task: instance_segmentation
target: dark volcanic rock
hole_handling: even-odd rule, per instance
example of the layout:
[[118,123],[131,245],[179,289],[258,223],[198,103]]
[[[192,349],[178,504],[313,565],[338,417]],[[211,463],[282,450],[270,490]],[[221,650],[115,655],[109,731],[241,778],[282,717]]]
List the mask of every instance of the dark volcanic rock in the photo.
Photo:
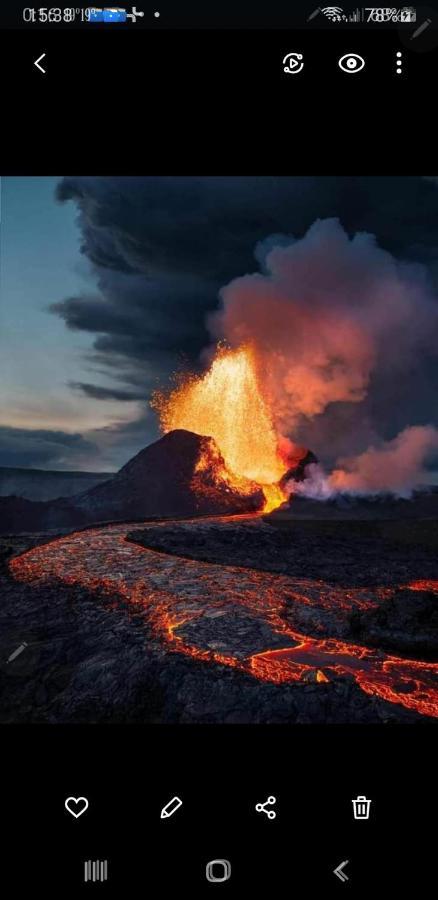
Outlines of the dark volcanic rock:
[[62,500],[54,502],[40,502],[27,500],[21,497],[9,496],[0,498],[0,533],[17,533],[25,531],[33,531],[79,527],[86,522],[84,515],[67,501]]
[[257,486],[247,482],[250,493],[244,495],[231,487],[223,477],[226,472],[224,462],[213,439],[183,430],[174,430],[141,451],[122,468],[113,478],[75,498],[75,507],[85,513],[90,520],[123,519],[156,516],[183,516],[247,512],[262,508],[263,496]]
[[307,476],[307,467],[312,464],[317,464],[318,460],[312,451],[304,448],[297,448],[296,455],[289,460],[290,464],[288,469],[282,477],[279,483],[282,488],[285,488],[290,481],[300,482],[304,481]]
[[401,652],[434,661],[438,660],[438,610],[436,592],[402,588],[396,591],[393,597],[377,609],[353,614],[351,618],[351,626],[352,634],[359,639],[392,651]]
[[398,497],[388,493],[361,496],[344,493],[339,493],[328,499],[324,500],[296,495],[292,495],[288,504],[284,504],[270,514],[273,523],[298,519],[330,520],[373,521],[415,519],[438,519],[438,491],[434,488],[414,491],[411,498]]
[[197,620],[184,623],[176,629],[177,636],[194,646],[198,646],[202,649],[207,648],[227,656],[232,656],[236,659],[244,659],[255,653],[262,653],[268,646],[272,649],[279,649],[293,646],[294,642],[291,637],[274,631],[269,624],[244,613],[240,608],[230,603],[226,609],[213,611]]
[[131,530],[128,538],[146,547],[177,556],[225,565],[231,564],[298,578],[309,578],[326,581],[332,585],[351,588],[395,587],[418,579],[437,579],[438,524],[428,520],[423,522],[349,521],[332,520],[324,521],[281,519],[273,513],[256,520],[251,524],[237,519],[224,529],[211,520],[183,527],[178,523],[168,523]]

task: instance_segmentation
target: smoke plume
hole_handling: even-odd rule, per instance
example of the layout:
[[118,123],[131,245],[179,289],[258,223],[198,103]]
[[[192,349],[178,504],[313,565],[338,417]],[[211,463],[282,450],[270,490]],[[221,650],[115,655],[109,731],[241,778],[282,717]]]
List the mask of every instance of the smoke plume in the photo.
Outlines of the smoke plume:
[[427,478],[425,463],[438,455],[438,430],[431,426],[415,427],[408,427],[394,439],[377,447],[370,447],[363,453],[354,458],[340,460],[341,467],[334,470],[329,479],[329,486],[333,490],[359,494],[372,494],[385,491],[408,497],[414,489],[423,486]]
[[358,456],[339,460],[339,467],[334,469],[328,476],[321,465],[315,464],[308,467],[306,480],[300,483],[290,482],[286,488],[291,492],[317,500],[328,500],[339,492],[357,495],[375,495],[381,493],[391,493],[404,498],[409,498],[414,490],[424,488],[430,478],[426,463],[438,460],[438,429],[432,426],[412,426],[405,429],[391,441],[381,443],[377,446],[371,446]]
[[301,240],[277,235],[257,245],[256,254],[263,271],[235,279],[221,291],[221,309],[208,317],[212,337],[226,340],[232,347],[250,345],[255,353],[260,380],[279,435],[302,441],[307,427],[319,418],[324,420],[322,446],[329,450],[335,430],[338,452],[337,463],[324,489],[368,493],[384,489],[402,494],[423,480],[425,459],[436,446],[438,432],[427,423],[402,422],[399,436],[372,433],[373,443],[363,445],[354,459],[350,454],[355,437],[347,427],[340,442],[337,426],[340,405],[355,406],[368,419],[374,402],[377,406],[382,392],[403,410],[403,396],[397,396],[397,385],[406,383],[406,377],[436,352],[438,329],[438,307],[423,266],[401,262],[378,246],[375,236],[360,232],[350,238],[337,219],[317,220]]

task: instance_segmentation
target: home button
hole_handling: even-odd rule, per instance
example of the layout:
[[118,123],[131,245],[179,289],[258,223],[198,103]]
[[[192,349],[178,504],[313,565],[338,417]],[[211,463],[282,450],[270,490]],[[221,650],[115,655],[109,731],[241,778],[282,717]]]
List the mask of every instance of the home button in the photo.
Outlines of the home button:
[[206,866],[206,877],[209,882],[219,883],[228,881],[231,876],[231,865],[229,861],[225,859],[215,859],[208,862]]

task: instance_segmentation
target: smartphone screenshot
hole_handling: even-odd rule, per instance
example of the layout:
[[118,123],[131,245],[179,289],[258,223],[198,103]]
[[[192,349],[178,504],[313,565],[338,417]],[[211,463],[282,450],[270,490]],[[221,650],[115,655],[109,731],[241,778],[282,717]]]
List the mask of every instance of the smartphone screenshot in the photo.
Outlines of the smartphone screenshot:
[[139,6],[25,6],[17,2],[1,6],[2,137],[0,155],[0,729],[2,772],[2,893],[57,897],[369,897],[405,891],[426,898],[436,892],[436,776],[438,699],[438,186],[434,111],[438,69],[438,9],[422,5],[381,8],[303,3],[140,2]]

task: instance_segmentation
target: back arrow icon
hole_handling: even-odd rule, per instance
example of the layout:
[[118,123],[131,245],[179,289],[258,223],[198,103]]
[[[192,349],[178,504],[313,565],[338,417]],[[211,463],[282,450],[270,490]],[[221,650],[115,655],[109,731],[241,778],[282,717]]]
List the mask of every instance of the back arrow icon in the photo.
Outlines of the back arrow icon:
[[335,870],[333,870],[334,874],[343,882],[349,881],[348,876],[343,870],[347,864],[348,864],[349,860],[345,860],[340,864],[338,866]]
[[46,54],[44,51],[38,59],[34,61],[34,65],[44,74],[46,74],[46,70],[40,65],[41,60],[43,60]]

